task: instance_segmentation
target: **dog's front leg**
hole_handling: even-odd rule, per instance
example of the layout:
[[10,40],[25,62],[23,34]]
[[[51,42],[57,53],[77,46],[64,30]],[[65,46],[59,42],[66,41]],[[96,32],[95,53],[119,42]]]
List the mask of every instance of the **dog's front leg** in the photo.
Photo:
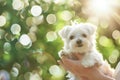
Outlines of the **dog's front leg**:
[[81,64],[86,68],[94,66],[97,61],[95,60],[95,56],[94,56],[91,54],[86,54],[81,61]]
[[65,50],[60,50],[58,53],[58,55],[61,59],[63,55],[64,56],[68,54]]

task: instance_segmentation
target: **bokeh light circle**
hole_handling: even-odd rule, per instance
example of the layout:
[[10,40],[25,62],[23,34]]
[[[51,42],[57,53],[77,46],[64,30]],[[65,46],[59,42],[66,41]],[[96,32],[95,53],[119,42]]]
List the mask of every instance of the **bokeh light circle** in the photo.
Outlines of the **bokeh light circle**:
[[34,16],[38,16],[42,13],[42,9],[41,6],[35,5],[33,6],[32,6],[31,10],[31,14]]
[[47,33],[46,36],[47,40],[49,41],[53,41],[57,39],[57,34],[53,31],[51,31]]
[[0,70],[0,80],[10,80],[10,73],[9,75],[8,71],[4,70]]
[[22,36],[21,34],[19,41],[23,46],[27,46],[32,43],[32,42],[30,38],[27,34],[23,34]]
[[4,46],[4,51],[7,52],[9,52],[11,49],[11,44],[9,42],[5,42],[3,48]]
[[117,58],[118,59],[120,54],[119,50],[115,49],[115,51],[114,49],[112,53],[109,57],[109,62],[113,64],[117,62]]
[[17,77],[19,74],[19,70],[15,67],[13,67],[11,71],[12,76]]
[[56,18],[55,14],[49,14],[46,19],[49,24],[54,24],[56,22]]
[[21,30],[21,26],[18,24],[14,24],[12,25],[10,31],[11,29],[12,34],[19,34]]
[[20,10],[24,8],[24,2],[20,0],[13,0],[12,5],[14,10]]
[[4,26],[6,23],[6,18],[5,17],[1,15],[0,18],[0,27]]
[[112,34],[112,37],[117,40],[118,39],[120,38],[120,31],[118,30],[114,30]]
[[61,13],[61,17],[64,21],[68,21],[71,20],[72,17],[72,13],[70,11],[66,10]]
[[0,30],[0,39],[3,39],[5,34],[5,30],[1,29]]
[[57,77],[61,76],[63,73],[60,67],[56,65],[52,65],[49,69],[50,74]]

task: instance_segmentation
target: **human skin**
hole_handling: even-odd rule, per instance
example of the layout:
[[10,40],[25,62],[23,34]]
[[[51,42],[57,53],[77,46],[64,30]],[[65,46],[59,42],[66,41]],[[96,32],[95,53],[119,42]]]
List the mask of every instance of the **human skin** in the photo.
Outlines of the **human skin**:
[[76,53],[73,55],[75,56],[77,60],[73,60],[68,58],[69,57],[62,56],[64,57],[60,58],[62,59],[57,62],[61,65],[67,70],[71,72],[81,80],[82,77],[82,80],[116,80],[111,77],[106,75],[101,71],[97,68],[97,66],[92,67],[88,68],[83,67],[80,63],[80,61],[82,58],[82,56]]

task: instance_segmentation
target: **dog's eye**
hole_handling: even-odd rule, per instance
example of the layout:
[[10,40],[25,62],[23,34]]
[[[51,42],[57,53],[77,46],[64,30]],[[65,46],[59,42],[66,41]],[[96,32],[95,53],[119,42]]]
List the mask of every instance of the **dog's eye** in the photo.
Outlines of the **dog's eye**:
[[87,35],[86,34],[82,34],[83,37],[87,37]]
[[74,36],[70,36],[70,40],[74,39]]

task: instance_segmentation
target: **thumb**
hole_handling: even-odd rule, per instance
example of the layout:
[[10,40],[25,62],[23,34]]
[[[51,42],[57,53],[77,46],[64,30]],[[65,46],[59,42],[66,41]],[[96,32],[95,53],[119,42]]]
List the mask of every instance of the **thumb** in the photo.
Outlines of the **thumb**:
[[75,69],[82,69],[84,67],[79,63],[81,62],[77,60],[73,60],[65,57],[61,57],[63,58],[61,59],[63,64],[70,70],[73,71],[71,70],[75,70],[78,71]]
[[63,56],[62,59],[61,59],[64,64],[69,66],[73,65],[76,61]]
[[[65,67],[66,70],[68,70],[73,73],[77,76],[80,77],[82,75],[87,75],[84,73],[85,69],[82,65],[81,65],[79,60],[77,61],[78,60],[74,60],[64,57],[62,57],[62,62],[63,64],[61,65],[65,65],[62,67]],[[85,80],[87,79],[82,79]]]

